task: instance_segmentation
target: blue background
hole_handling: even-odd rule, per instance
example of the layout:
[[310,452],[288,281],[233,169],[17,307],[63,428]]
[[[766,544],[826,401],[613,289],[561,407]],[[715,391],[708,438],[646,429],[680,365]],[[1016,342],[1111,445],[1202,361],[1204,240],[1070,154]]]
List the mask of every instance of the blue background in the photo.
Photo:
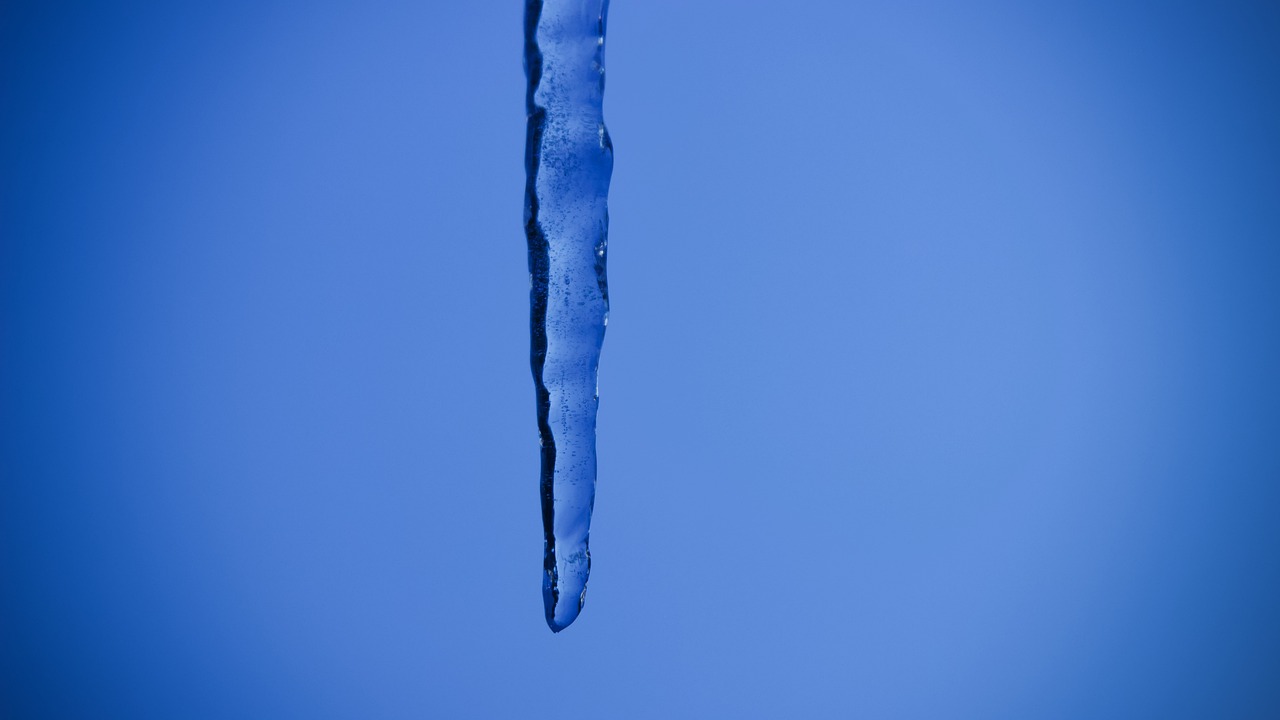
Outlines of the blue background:
[[7,718],[781,718],[1271,718],[1280,716],[1280,86],[1280,9],[1265,2],[894,3],[616,1],[610,10],[606,114],[616,148],[610,268],[612,312],[601,372],[600,471],[588,605],[574,627],[554,637],[542,622],[537,442],[528,358],[528,278],[521,226],[524,86],[519,2],[5,3],[0,11],[0,716]]

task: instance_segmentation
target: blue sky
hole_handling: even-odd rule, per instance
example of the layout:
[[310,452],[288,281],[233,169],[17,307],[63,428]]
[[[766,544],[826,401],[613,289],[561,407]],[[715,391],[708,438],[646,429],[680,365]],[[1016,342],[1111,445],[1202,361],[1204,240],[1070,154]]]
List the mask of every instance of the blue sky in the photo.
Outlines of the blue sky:
[[524,104],[519,3],[225,3],[190,9],[141,0],[127,3],[6,3],[0,15],[0,696],[13,718],[668,717],[994,718],[1273,717],[1280,711],[1280,538],[1278,534],[1280,310],[1280,93],[1275,82],[1280,14],[1266,3],[911,3],[611,3],[605,112],[615,147],[609,267],[611,314],[600,373],[599,474],[588,604],[573,627],[554,637],[542,621],[537,439],[528,358],[528,280],[522,224]]

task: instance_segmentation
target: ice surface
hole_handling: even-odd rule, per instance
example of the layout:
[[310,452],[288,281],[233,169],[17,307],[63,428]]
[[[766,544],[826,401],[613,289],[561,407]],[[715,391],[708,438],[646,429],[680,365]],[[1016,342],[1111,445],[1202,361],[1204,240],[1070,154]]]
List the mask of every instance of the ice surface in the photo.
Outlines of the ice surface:
[[531,279],[531,360],[536,392],[541,451],[540,483],[545,542],[543,592],[547,624],[557,633],[573,622],[582,608],[590,568],[589,529],[596,486],[596,429],[598,364],[607,320],[608,300],[605,269],[608,221],[606,202],[612,166],[612,145],[603,121],[604,41],[608,0],[527,0],[525,10],[525,64],[528,77],[525,220]]

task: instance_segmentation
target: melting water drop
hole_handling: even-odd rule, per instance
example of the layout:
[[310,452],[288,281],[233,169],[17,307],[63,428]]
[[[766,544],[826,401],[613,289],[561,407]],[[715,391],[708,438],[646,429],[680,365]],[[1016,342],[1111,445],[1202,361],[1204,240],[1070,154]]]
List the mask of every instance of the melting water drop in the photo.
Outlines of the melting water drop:
[[525,7],[525,66],[528,79],[527,110],[525,221],[531,279],[531,362],[535,385],[541,449],[540,483],[545,546],[543,592],[546,621],[556,633],[575,621],[583,605],[590,567],[589,528],[594,502],[596,474],[595,429],[598,403],[597,373],[609,306],[605,271],[608,221],[606,202],[612,168],[612,145],[603,121],[604,41],[608,0],[527,0]]

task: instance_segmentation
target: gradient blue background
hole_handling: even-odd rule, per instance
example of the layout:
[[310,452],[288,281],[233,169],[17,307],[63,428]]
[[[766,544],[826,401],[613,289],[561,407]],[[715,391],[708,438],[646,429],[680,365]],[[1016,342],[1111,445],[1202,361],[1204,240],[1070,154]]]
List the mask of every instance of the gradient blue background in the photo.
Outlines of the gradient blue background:
[[1280,12],[1268,2],[899,3],[614,1],[610,16],[606,113],[616,147],[609,276],[613,306],[601,373],[600,468],[590,593],[582,618],[558,637],[543,625],[534,396],[527,361],[527,269],[521,219],[524,114],[520,2],[4,3],[0,15],[0,716],[7,718],[1280,718]]

